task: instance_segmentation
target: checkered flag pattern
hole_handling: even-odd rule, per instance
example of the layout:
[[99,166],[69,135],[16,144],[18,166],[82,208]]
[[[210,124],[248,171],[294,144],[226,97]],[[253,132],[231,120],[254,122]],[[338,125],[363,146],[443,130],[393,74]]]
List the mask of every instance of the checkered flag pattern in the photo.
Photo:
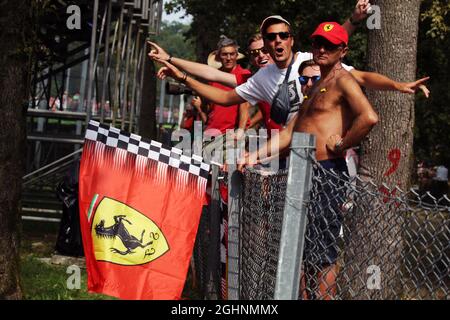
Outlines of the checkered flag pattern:
[[122,149],[132,154],[141,156],[162,163],[166,164],[174,168],[182,170],[196,176],[207,179],[209,174],[209,165],[203,162],[203,158],[199,156],[195,155],[191,157],[182,154],[182,150],[175,148],[170,149],[163,148],[161,143],[153,140],[149,142],[144,141],[141,136],[125,132],[113,127],[91,120],[86,131],[85,139],[102,143],[109,147]]

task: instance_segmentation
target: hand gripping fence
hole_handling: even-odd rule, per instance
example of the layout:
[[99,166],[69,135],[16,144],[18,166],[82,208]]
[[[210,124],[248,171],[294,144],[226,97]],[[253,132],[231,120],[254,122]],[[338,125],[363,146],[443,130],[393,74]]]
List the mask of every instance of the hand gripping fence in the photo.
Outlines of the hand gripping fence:
[[[450,293],[450,201],[447,195],[438,200],[429,194],[420,195],[413,190],[405,192],[397,188],[380,187],[358,176],[351,177],[338,166],[330,169],[315,160],[314,153],[315,142],[313,136],[303,133],[294,133],[289,161],[289,169],[271,173],[249,168],[245,171],[240,184],[239,179],[228,179],[229,248],[228,253],[228,299],[260,300],[285,299],[450,299]],[[207,251],[218,259],[217,245],[210,242],[196,247],[196,252]],[[219,289],[220,273],[217,261],[214,265],[216,278],[209,276],[209,280]],[[206,298],[214,299],[218,297],[203,290]],[[208,210],[209,220],[218,213]],[[199,228],[197,243],[202,232]],[[200,272],[197,263],[196,274]]]

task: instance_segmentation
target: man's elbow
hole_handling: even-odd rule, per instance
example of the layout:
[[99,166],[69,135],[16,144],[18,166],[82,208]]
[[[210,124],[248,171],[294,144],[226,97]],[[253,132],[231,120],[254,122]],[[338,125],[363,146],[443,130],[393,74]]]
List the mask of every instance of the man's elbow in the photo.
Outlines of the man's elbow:
[[374,112],[371,112],[367,114],[366,121],[367,125],[371,127],[375,126],[378,123],[379,119],[378,115]]

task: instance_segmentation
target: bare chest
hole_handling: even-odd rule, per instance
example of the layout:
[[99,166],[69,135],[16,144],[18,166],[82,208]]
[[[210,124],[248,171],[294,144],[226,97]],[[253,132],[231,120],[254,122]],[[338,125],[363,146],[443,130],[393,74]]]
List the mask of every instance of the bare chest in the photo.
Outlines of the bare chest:
[[301,115],[304,117],[314,117],[330,113],[336,112],[340,107],[342,100],[342,98],[339,92],[337,92],[334,86],[322,87],[321,88],[320,83],[313,88],[310,93],[309,98],[305,100],[303,107],[301,110]]

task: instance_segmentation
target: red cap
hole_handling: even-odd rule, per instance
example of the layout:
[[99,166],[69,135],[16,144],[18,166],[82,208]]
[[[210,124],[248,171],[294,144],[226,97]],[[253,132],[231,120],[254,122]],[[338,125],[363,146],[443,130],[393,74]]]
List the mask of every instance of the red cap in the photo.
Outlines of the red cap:
[[319,36],[323,37],[332,43],[336,45],[343,43],[348,46],[348,34],[346,30],[339,23],[333,22],[324,22],[319,25],[315,31],[309,38],[313,38]]

